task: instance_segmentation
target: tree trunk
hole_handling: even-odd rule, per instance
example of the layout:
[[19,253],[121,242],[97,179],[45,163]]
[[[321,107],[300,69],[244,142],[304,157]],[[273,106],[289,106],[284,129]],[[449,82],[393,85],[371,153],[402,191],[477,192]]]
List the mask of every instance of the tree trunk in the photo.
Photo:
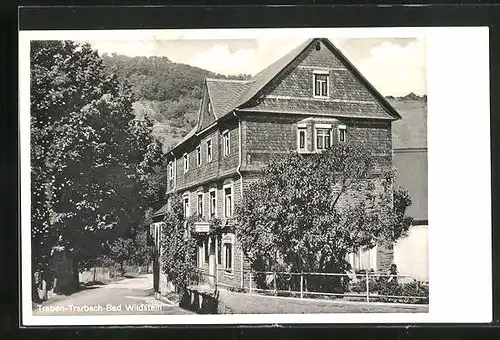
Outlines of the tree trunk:
[[72,289],[71,293],[78,291],[80,287],[79,286],[79,271],[78,262],[75,260],[73,260],[73,280]]
[[158,251],[157,253],[156,248],[155,246],[153,253],[153,287],[155,292],[159,292],[159,284],[160,266],[158,256]]

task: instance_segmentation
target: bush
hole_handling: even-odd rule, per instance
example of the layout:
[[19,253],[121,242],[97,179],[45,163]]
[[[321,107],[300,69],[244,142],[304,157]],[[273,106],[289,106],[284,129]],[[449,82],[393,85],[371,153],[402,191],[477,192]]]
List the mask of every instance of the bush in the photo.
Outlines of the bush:
[[429,304],[429,290],[427,285],[425,285],[421,282],[415,280],[414,282],[401,284],[389,285],[382,286],[382,288],[379,293],[380,295],[397,296],[401,296],[401,298],[380,297],[380,300],[386,302],[412,303],[417,304]]
[[[369,280],[369,289],[371,298],[376,298],[383,302],[411,303],[416,304],[428,304],[429,300],[429,290],[428,286],[421,282],[416,280],[408,283],[393,283],[387,282],[387,276],[371,276]],[[355,282],[351,283],[349,291],[362,294],[366,294],[366,278],[362,277]]]

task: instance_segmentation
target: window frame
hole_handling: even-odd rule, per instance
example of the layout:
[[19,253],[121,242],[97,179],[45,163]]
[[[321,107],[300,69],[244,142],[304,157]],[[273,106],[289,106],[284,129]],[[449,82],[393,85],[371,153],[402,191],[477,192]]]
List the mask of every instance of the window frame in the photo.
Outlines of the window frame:
[[[222,246],[221,248],[223,253],[222,256],[222,264],[224,271],[225,275],[226,274],[232,275],[234,272],[234,254],[235,250],[234,243],[234,236],[232,235],[228,235],[227,239],[222,238]],[[227,255],[227,248],[228,244],[231,248],[230,255],[230,262],[228,262]],[[230,264],[230,268],[227,268],[228,264]]]
[[[332,125],[330,124],[316,124],[314,127],[314,150],[317,151],[324,151],[333,146],[333,132]],[[324,147],[320,149],[318,147],[318,130],[328,130],[329,132],[329,144],[328,148]],[[323,144],[325,144],[324,139],[323,140]]]
[[[338,135],[338,141],[342,143],[345,143],[347,138],[347,132],[346,125],[340,125],[337,127]],[[341,140],[341,137],[343,131],[344,140]]]
[[[306,151],[307,149],[307,130],[306,126],[297,126],[297,150],[300,151]],[[304,147],[301,147],[300,144],[300,137],[302,131],[304,134]]]
[[[223,195],[223,217],[226,218],[232,218],[234,213],[234,188],[233,183],[230,183],[223,186],[223,191],[222,189]],[[227,213],[227,208],[226,203],[227,205],[226,198],[226,189],[230,189],[231,191],[230,195],[231,207],[230,213],[229,215],[225,214]]]
[[212,160],[212,152],[213,154],[212,145],[212,140],[211,138],[206,141],[207,151],[207,163],[210,163]]
[[202,160],[201,145],[199,145],[196,147],[197,159],[197,165],[198,167],[202,165]]
[[183,205],[184,215],[185,217],[189,217],[191,214],[190,203],[190,199],[189,194],[185,194],[182,196],[183,200]]
[[229,156],[231,152],[230,141],[230,130],[226,130],[222,132],[223,142],[223,155],[225,156]]
[[[217,217],[217,189],[215,188],[211,188],[209,191],[209,216],[210,218],[215,217]],[[213,207],[214,211],[212,211],[212,193],[214,194],[213,196],[213,200],[214,204]]]
[[[200,192],[197,193],[197,216],[200,217],[204,217],[204,193],[200,191]],[[200,208],[200,204],[201,202],[201,206]]]
[[[314,98],[318,98],[322,99],[329,98],[330,94],[329,89],[329,83],[330,75],[328,70],[314,70],[313,73],[312,82],[313,80],[312,93]],[[326,78],[325,82],[324,82],[326,89],[326,95],[322,95],[322,88],[320,88],[319,95],[316,94],[316,83],[317,85],[316,77],[319,76],[325,76]]]
[[173,169],[173,161],[169,161],[168,166],[169,180],[173,180],[174,176]]
[[189,170],[189,153],[184,153],[183,157],[184,173],[187,173]]

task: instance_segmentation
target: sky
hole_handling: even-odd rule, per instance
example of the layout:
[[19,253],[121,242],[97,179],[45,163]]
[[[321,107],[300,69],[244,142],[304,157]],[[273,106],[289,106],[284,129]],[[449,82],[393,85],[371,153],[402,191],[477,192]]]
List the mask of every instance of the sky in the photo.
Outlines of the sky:
[[[130,56],[164,56],[175,62],[186,64],[206,69],[218,73],[231,75],[242,74],[255,74],[303,42],[305,39],[281,38],[279,39],[186,39],[164,40],[99,40],[89,41],[92,46],[102,54],[106,53],[110,54],[115,53]],[[333,43],[361,72],[384,96],[403,96],[412,92],[419,95],[426,94],[426,48],[425,39],[399,38],[358,38],[348,39],[330,38]]]

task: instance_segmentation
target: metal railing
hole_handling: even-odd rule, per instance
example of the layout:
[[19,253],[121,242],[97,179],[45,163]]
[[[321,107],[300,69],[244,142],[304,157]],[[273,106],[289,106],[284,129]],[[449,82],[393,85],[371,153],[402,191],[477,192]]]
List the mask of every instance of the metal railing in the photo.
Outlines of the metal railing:
[[[410,275],[393,275],[366,271],[362,273],[354,273],[286,272],[243,270],[234,269],[230,271],[218,267],[212,275],[201,268],[195,274],[191,284],[202,284],[211,285],[217,292],[218,286],[242,292],[267,294],[268,295],[296,297],[301,299],[321,296],[328,297],[335,297],[360,298],[368,302],[376,301],[401,300],[408,302],[428,303],[428,293],[427,286],[416,280]],[[400,295],[379,293],[387,286],[404,286],[408,287],[413,284],[416,292],[422,293],[417,295]],[[230,283],[239,280],[239,286]]]

